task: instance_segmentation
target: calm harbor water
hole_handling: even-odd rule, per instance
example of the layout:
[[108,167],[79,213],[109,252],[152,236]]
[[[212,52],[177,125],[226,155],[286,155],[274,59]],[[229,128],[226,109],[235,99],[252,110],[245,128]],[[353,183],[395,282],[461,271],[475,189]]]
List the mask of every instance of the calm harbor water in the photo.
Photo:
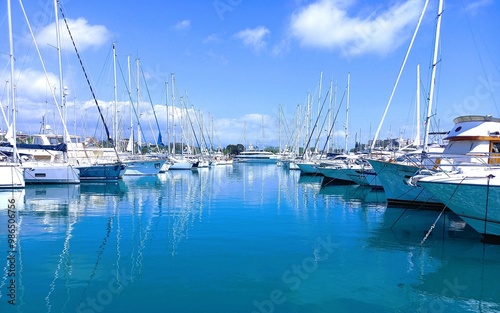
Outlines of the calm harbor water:
[[[321,178],[301,176],[298,171],[288,171],[274,165],[235,164],[231,167],[218,167],[196,171],[173,171],[154,177],[127,178],[117,183],[87,184],[72,186],[40,186],[0,193],[0,254],[2,261],[0,280],[0,312],[333,312],[500,312],[500,246],[483,244],[480,236],[450,212],[440,219],[432,233],[421,246],[421,241],[440,212],[387,208],[383,192],[355,186],[321,186]],[[8,243],[9,227],[16,228],[18,239],[13,249]],[[11,204],[15,204],[15,223],[9,219]]]

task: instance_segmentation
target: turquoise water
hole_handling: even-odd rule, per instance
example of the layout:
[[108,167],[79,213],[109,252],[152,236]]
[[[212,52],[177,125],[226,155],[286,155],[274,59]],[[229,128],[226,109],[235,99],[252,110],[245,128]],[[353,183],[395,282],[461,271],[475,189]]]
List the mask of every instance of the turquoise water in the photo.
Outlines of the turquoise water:
[[[0,254],[2,261],[0,287],[0,312],[340,312],[500,312],[500,246],[482,244],[480,236],[449,212],[441,218],[424,244],[420,243],[440,212],[386,208],[383,192],[352,186],[321,186],[321,178],[300,176],[299,171],[287,171],[274,165],[236,164],[230,167],[171,172],[154,177],[128,178],[118,183],[86,184],[67,186],[28,187],[24,190],[0,193]],[[15,305],[9,304],[12,294],[9,288],[10,248],[8,244],[8,205],[13,198],[17,207],[15,227],[18,231],[15,256]]]

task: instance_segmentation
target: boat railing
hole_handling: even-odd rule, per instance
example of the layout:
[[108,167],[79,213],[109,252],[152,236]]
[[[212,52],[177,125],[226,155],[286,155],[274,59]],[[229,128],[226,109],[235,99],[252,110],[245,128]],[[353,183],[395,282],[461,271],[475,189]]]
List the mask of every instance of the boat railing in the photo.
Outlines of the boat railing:
[[500,167],[500,154],[496,153],[492,153],[470,152],[472,153],[461,154],[439,153],[430,153],[410,154],[402,156],[395,161],[401,164],[418,167],[422,169],[447,172],[469,169],[470,168],[483,168]]

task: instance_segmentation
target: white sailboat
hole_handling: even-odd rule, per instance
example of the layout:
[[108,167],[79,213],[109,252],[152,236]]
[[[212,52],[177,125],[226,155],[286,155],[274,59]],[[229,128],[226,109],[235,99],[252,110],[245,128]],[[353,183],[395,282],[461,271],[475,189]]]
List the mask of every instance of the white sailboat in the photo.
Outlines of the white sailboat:
[[338,155],[332,159],[320,164],[320,165],[317,169],[318,173],[323,175],[325,178],[323,181],[324,184],[333,184],[346,185],[355,183],[347,174],[356,164],[358,157],[353,155]]
[[[428,143],[430,120],[432,113],[432,106],[434,99],[435,79],[439,44],[441,21],[443,10],[443,0],[439,1],[434,48],[431,81],[427,111],[427,117],[425,125],[424,142],[422,151],[416,151],[394,160],[389,161],[370,159],[369,161],[376,173],[379,180],[383,187],[387,197],[388,204],[404,205],[411,206],[426,206],[430,207],[440,205],[440,201],[429,192],[418,186],[407,183],[407,180],[414,175],[422,168],[432,168],[438,156],[432,157],[432,153],[443,153],[443,149],[438,146],[432,146]],[[426,1],[417,27],[406,55],[387,106],[371,147],[373,150],[376,143],[378,134],[390,104],[403,69],[405,64],[419,26],[427,6],[428,1]],[[466,154],[469,151],[461,151]]]
[[12,30],[11,4],[10,0],[7,0],[8,10],[9,45],[10,47],[10,60],[11,80],[10,87],[12,99],[12,153],[10,157],[4,154],[0,156],[0,188],[25,188],[24,170],[20,165],[18,157],[16,138],[16,109],[14,78],[14,50]]
[[[24,169],[24,178],[26,183],[35,184],[52,184],[50,183],[62,184],[66,183],[71,184],[75,184],[80,182],[80,171],[67,162],[66,148],[65,146],[63,153],[63,160],[60,162],[45,162],[35,160],[26,155],[27,158],[23,160],[22,165]],[[44,63],[29,21],[26,18],[26,22],[33,40],[34,46],[40,59],[40,61],[46,76],[48,86],[51,86]],[[56,105],[57,110],[65,131],[66,132],[65,122],[62,116],[53,88],[49,87],[50,91]],[[57,39],[57,45],[58,53],[60,53],[60,48],[58,20],[56,17]],[[63,98],[62,77],[60,80],[60,87],[61,101]],[[19,152],[22,153],[24,149],[19,148]],[[57,6],[54,7],[57,14]]]
[[[126,166],[124,176],[144,176],[157,175],[161,170],[166,161],[165,159],[154,155],[148,155],[136,154],[135,147],[135,142],[133,116],[136,115],[138,119],[140,115],[139,115],[134,107],[131,96],[130,59],[128,56],[129,87],[130,109],[130,128],[131,132],[129,141],[125,152],[119,154],[119,157]],[[137,81],[136,88],[138,105],[140,100],[139,69],[139,59],[136,60],[137,72]],[[141,148],[141,132],[140,119],[137,122],[137,145]]]

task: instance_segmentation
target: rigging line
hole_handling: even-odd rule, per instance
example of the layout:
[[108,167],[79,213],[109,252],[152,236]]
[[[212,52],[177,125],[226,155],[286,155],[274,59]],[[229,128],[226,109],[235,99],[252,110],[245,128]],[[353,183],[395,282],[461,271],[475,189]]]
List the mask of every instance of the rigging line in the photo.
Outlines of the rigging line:
[[[31,36],[32,40],[31,44],[33,44],[39,58],[43,71],[45,75],[46,81],[47,86],[49,86],[50,93],[54,101],[55,106],[60,119],[63,126],[63,131],[67,134],[67,138],[69,138],[69,134],[67,132],[66,122],[63,118],[55,93],[55,90],[51,87],[51,83],[49,79],[47,70],[44,62],[38,45],[32,28],[23,4],[22,0],[19,0],[19,3],[28,28]],[[48,102],[45,103],[48,104]],[[55,111],[54,114],[55,117]]]
[[182,101],[182,103],[184,106],[186,110],[186,114],[193,133],[193,135],[198,146],[200,150],[200,155],[201,153],[201,146],[195,131],[192,120],[191,120],[189,112],[187,107],[184,101]]
[[[209,130],[206,125],[204,128],[202,123],[200,123],[200,122],[197,115],[195,115],[196,119],[197,119],[202,136],[203,142],[204,140],[205,147],[208,151],[208,152],[210,156],[212,151],[213,153],[213,149],[214,145],[213,139],[209,132]],[[208,147],[207,142],[205,136],[205,132],[208,139],[208,143],[211,145],[209,146]]]
[[304,149],[303,160],[305,155],[305,150],[306,152],[308,148],[313,135],[315,130],[317,126],[318,121],[321,115],[321,113],[324,107],[325,101],[326,103],[326,98],[325,98],[322,104],[314,125],[306,145]]
[[[205,137],[205,133],[203,130],[203,117],[200,115],[202,114],[201,109],[198,115],[194,109],[194,108],[193,104],[191,107],[193,112],[200,131],[200,134],[201,140],[205,147],[204,147],[210,156],[211,155],[210,151],[208,148],[207,141]],[[207,132],[207,136],[209,139],[210,144],[211,142],[210,137]],[[200,146],[200,153],[203,158],[203,154]]]
[[417,34],[424,16],[429,0],[426,0],[417,24],[417,25],[403,61],[395,83],[388,102],[387,104],[380,123],[377,129],[372,143],[371,150],[375,149],[375,143],[377,140],[382,126],[393,98],[401,76],[408,58]]
[[334,129],[334,126],[336,122],[341,106],[344,98],[346,94],[346,91],[344,91],[344,93],[339,104],[338,108],[331,126],[322,151],[321,155],[322,157],[323,152],[325,149],[327,144],[330,139],[331,134]]
[[[130,103],[133,110],[133,112],[137,120],[141,135],[142,135],[142,139],[143,139],[145,143],[146,141],[140,120],[136,109],[134,105],[133,98],[132,100],[131,94],[122,69],[119,61],[117,61],[117,64],[124,83],[125,84]],[[149,153],[149,148],[146,144],[147,150]]]
[[315,144],[314,146],[316,150],[321,136],[322,130],[323,130],[326,123],[328,119],[328,115],[330,114],[331,109],[328,109],[325,117],[322,124],[320,129],[319,129],[317,138],[316,139]]
[[[82,60],[77,48],[73,37],[71,32],[66,18],[61,6],[58,7],[60,11],[67,29],[68,33],[70,37],[77,56],[85,77],[95,103],[104,126],[107,137],[107,141],[111,143],[113,147],[118,159],[119,159],[118,153],[116,149],[116,146],[113,140],[110,135],[109,130],[106,123],[100,107],[97,100],[92,86],[89,79]],[[61,1],[57,0],[58,4]]]
[[[469,26],[469,30],[471,34],[474,44],[481,66],[485,79],[487,80],[487,77],[484,63],[482,58],[479,52],[479,50],[477,42],[473,32],[472,33],[472,28],[469,17],[466,13],[467,26],[468,25]],[[497,111],[497,114],[500,115],[500,113],[495,100],[494,94],[491,87],[488,82],[488,85],[487,87],[490,92],[490,94],[493,99],[494,104]],[[498,72],[498,68],[495,62],[494,63],[494,58],[490,56],[493,63],[497,70]],[[479,35],[485,46],[484,39],[481,35],[481,32]],[[463,0],[462,2],[463,6],[465,7]],[[486,50],[489,52],[488,48]]]
[[420,243],[420,245],[423,245],[426,240],[431,233],[434,228],[435,228],[436,224],[446,209],[448,204],[451,200],[453,197],[455,193],[462,183],[467,177],[468,176],[464,176],[460,182],[457,185],[455,189],[449,198],[447,203],[444,206],[442,210],[435,221],[431,226],[431,227],[428,231],[425,236]]
[[[159,139],[161,139],[161,131],[158,120],[156,114],[156,113],[151,96],[146,80],[142,65],[139,65],[141,71],[145,84],[146,89],[148,96],[152,109],[156,124],[159,134]],[[161,140],[159,144],[157,139],[156,144],[157,148],[159,148],[158,145],[163,145],[163,143]]]
[[[106,55],[106,57],[103,66],[102,66],[98,76],[97,77],[97,84],[99,87],[97,91],[97,93],[101,93],[101,90],[100,90],[102,86],[106,86],[107,88],[108,84],[106,82],[110,79],[109,76],[112,75],[112,67],[107,65],[109,64],[107,63],[111,63],[112,58],[113,46],[111,46]],[[108,77],[104,77],[106,73],[105,72],[106,67],[108,69],[107,76]]]

